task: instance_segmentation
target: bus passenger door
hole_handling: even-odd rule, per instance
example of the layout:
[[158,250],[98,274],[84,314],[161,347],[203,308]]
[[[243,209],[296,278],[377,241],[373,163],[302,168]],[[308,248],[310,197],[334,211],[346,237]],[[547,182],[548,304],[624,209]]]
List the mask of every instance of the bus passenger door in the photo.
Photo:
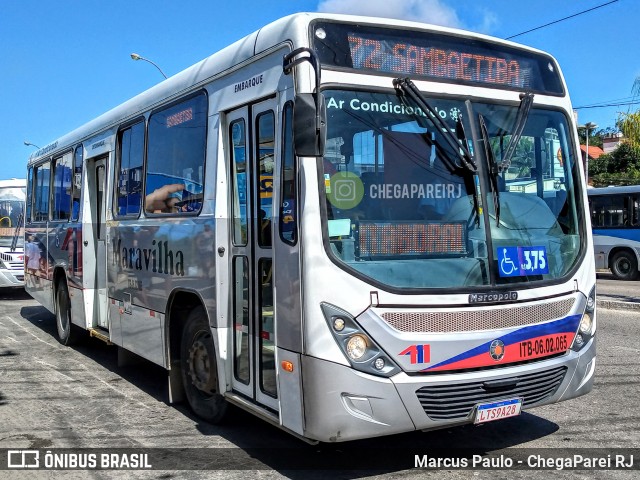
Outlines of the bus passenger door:
[[271,99],[232,112],[227,115],[227,143],[230,153],[230,239],[231,253],[229,257],[232,289],[231,321],[232,338],[230,355],[233,361],[232,376],[233,389],[250,397],[259,403],[278,411],[275,360],[275,321],[273,299],[273,257],[272,253],[273,179],[275,162],[276,100]]
[[[89,274],[87,279],[90,283],[90,288],[95,289],[93,316],[93,325],[108,329],[107,311],[106,272],[106,182],[107,156],[89,160],[87,166],[89,187],[87,191],[89,193],[90,203],[91,226],[92,232],[89,236],[85,238],[84,245],[88,248],[88,252],[93,251],[94,275]],[[93,242],[93,247],[87,244],[89,240]]]

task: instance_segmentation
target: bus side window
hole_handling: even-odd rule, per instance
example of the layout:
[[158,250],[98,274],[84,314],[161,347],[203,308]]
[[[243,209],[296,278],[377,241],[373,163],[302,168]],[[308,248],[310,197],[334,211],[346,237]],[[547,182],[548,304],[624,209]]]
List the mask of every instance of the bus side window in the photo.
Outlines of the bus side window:
[[203,197],[204,168],[206,145],[208,99],[206,93],[201,92],[187,99],[152,113],[149,119],[145,195],[145,212],[153,214],[173,214],[198,213],[201,209]]
[[54,159],[53,184],[52,197],[53,197],[52,220],[56,221],[65,220],[69,220],[71,211],[71,195],[72,173],[72,153],[68,152],[62,156]]
[[49,212],[50,175],[50,162],[48,161],[36,167],[34,173],[34,188],[33,221],[40,222],[44,222],[48,220]]
[[76,221],[79,219],[82,182],[82,177],[83,147],[81,145],[76,148],[74,156],[73,173],[71,189],[72,187],[71,199],[72,203],[71,208],[71,220]]
[[273,204],[273,174],[275,163],[274,153],[275,133],[275,118],[272,111],[268,111],[260,114],[256,120],[256,144],[258,149],[257,156],[258,182],[256,182],[257,192],[260,208],[258,222],[258,242],[261,247],[272,247],[271,232],[272,204]]
[[118,133],[118,165],[116,169],[116,191],[114,197],[116,202],[115,213],[119,216],[138,216],[140,212],[142,187],[142,170],[144,151],[144,136],[145,132],[144,121],[140,121]]

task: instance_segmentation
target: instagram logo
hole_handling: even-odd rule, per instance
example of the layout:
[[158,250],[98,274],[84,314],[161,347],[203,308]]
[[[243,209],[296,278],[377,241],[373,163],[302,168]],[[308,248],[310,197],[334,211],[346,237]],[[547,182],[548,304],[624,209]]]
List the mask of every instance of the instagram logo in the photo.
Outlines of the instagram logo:
[[340,209],[345,210],[352,209],[359,205],[363,198],[364,194],[364,186],[359,176],[351,172],[338,172],[330,178],[330,184],[326,191],[327,197],[332,205]]
[[336,200],[341,201],[352,201],[356,199],[356,184],[355,180],[351,179],[345,179],[343,180],[337,180],[334,182],[335,196]]

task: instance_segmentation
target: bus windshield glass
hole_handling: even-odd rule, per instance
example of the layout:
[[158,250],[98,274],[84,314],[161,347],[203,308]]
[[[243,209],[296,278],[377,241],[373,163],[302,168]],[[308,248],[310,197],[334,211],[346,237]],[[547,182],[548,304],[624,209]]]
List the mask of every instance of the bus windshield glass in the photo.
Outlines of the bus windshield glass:
[[[584,214],[576,187],[581,183],[572,153],[568,122],[563,113],[533,107],[528,113],[524,127],[507,154],[519,107],[474,101],[470,106],[473,116],[483,121],[482,133],[476,125],[479,146],[474,147],[464,99],[444,98],[426,98],[450,131],[448,140],[421,109],[398,94],[342,90],[325,91],[328,119],[327,147],[320,168],[320,179],[326,207],[325,236],[328,253],[340,266],[376,284],[393,288],[461,288],[558,280],[568,274],[581,256],[584,243],[581,238]],[[477,164],[480,157],[489,158],[475,171],[452,146],[451,135],[468,149]],[[488,146],[483,157],[473,152]],[[482,191],[481,184],[489,185],[489,191]]]
[[[26,190],[25,187],[0,187],[0,246],[5,247],[11,246],[15,234],[15,230],[20,220],[20,216],[24,210]],[[24,242],[23,235],[19,235],[17,245],[22,246]]]

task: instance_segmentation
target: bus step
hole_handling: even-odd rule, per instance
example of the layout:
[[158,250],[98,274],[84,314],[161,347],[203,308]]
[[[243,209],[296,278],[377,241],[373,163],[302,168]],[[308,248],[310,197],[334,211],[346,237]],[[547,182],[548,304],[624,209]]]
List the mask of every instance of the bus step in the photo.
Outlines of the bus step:
[[110,340],[108,333],[94,328],[90,328],[89,331],[91,337],[94,337],[105,342],[108,345],[112,345],[112,343]]

